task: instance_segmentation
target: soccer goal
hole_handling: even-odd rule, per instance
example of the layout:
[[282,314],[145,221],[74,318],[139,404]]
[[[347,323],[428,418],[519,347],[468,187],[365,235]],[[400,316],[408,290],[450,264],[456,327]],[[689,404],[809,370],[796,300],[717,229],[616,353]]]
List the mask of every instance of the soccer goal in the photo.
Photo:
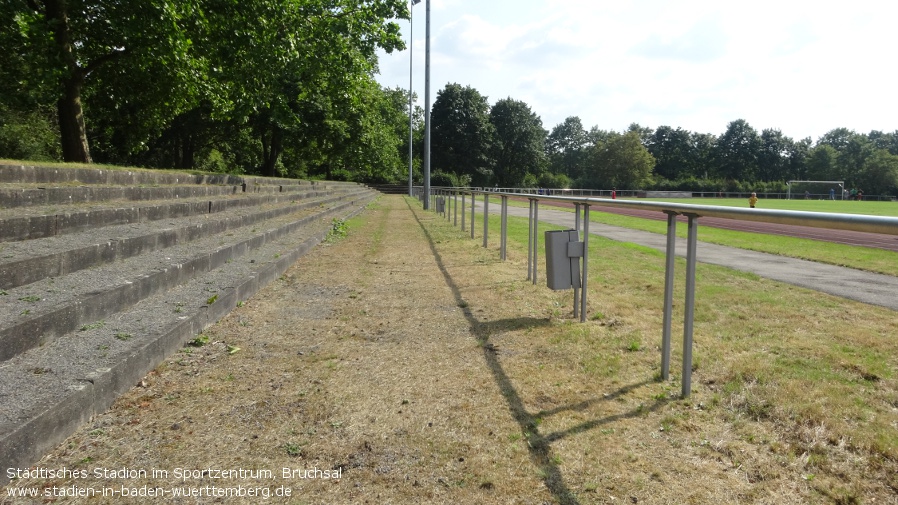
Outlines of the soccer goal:
[[794,199],[833,200],[844,200],[844,181],[818,181],[796,180],[787,181],[787,199]]

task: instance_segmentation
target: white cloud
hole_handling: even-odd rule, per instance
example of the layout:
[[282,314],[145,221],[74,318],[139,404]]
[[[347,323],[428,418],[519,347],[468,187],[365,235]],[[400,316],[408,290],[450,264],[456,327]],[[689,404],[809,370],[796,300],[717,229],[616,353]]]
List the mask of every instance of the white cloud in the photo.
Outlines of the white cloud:
[[[493,102],[508,96],[526,102],[549,129],[576,114],[586,125],[622,131],[633,121],[652,128],[664,124],[704,133],[722,134],[729,122],[742,117],[757,129],[777,128],[795,139],[810,136],[815,140],[831,128],[845,127],[859,131],[898,129],[898,102],[892,99],[892,49],[896,43],[892,21],[898,13],[898,4],[872,0],[858,0],[846,5],[794,0],[757,0],[748,4],[707,0],[598,2],[582,0],[496,0],[475,5],[459,0],[432,0],[432,36],[431,98],[449,82],[473,86]],[[408,87],[408,52],[381,57],[382,84]],[[415,6],[415,92],[423,94],[425,3]]]

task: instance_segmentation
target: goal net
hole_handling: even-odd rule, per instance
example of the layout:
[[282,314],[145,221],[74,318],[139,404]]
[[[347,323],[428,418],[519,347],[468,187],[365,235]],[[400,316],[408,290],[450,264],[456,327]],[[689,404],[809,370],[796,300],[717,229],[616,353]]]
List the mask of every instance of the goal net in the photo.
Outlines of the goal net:
[[787,199],[839,200],[846,199],[844,195],[844,181],[819,181],[791,180],[787,182]]

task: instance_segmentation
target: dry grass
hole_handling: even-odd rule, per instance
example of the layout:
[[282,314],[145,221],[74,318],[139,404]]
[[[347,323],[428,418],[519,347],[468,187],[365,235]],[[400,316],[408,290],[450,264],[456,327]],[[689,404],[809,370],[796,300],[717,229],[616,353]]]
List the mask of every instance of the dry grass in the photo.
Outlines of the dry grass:
[[[46,468],[180,468],[269,469],[274,479],[194,480],[189,485],[289,487],[294,495],[276,503],[672,503],[897,503],[898,471],[895,312],[862,305],[711,266],[699,264],[693,396],[681,400],[678,381],[658,382],[664,257],[648,248],[591,239],[590,322],[571,322],[571,295],[526,282],[526,247],[512,238],[508,262],[442,219],[399,197],[386,197],[350,225],[349,235],[300,260],[287,274],[205,333],[210,342],[174,355],[104,414],[98,416],[39,464]],[[281,478],[283,468],[341,469],[340,480]],[[178,486],[172,476],[125,481],[130,486]],[[123,482],[90,478],[78,484],[99,487]],[[14,485],[48,485],[47,481],[28,479]],[[259,499],[225,499],[225,503],[257,503]],[[87,503],[115,503],[120,500],[96,498]]]

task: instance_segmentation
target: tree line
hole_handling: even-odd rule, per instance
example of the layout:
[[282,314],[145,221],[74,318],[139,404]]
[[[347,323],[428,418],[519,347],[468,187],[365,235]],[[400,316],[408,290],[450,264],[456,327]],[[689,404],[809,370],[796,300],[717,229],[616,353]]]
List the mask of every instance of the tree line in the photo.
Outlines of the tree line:
[[[5,0],[0,7],[0,157],[229,172],[367,182],[406,183],[409,163],[409,90],[384,88],[377,83],[377,52],[405,49],[396,20],[409,18],[405,0],[150,0],[141,3],[113,0]],[[548,130],[525,102],[508,97],[492,104],[473,87],[450,83],[437,93],[431,113],[431,181],[433,185],[516,186],[692,190],[697,191],[785,191],[785,180],[845,180],[847,186],[863,188],[866,194],[898,193],[898,131],[859,133],[843,128],[833,129],[814,142],[809,138],[795,140],[772,128],[759,132],[742,119],[733,120],[719,136],[662,125],[655,129],[635,124],[620,132],[585,127],[575,115]],[[417,106],[412,115],[415,182],[422,183],[423,110]]]
[[561,188],[569,187],[607,189],[614,188],[704,191],[750,191],[785,192],[788,180],[844,180],[847,187],[863,188],[867,194],[898,194],[898,131],[861,133],[844,128],[833,129],[814,142],[809,138],[794,140],[777,129],[765,129],[759,132],[742,119],[731,121],[721,135],[694,132],[669,126],[661,126],[655,129],[634,124],[620,132],[584,127],[579,117],[571,116],[548,131],[543,128],[540,118],[523,102],[509,98],[499,100],[492,106],[476,89],[450,83],[437,94],[432,111],[432,169],[438,181],[446,184],[508,187],[515,186]]

